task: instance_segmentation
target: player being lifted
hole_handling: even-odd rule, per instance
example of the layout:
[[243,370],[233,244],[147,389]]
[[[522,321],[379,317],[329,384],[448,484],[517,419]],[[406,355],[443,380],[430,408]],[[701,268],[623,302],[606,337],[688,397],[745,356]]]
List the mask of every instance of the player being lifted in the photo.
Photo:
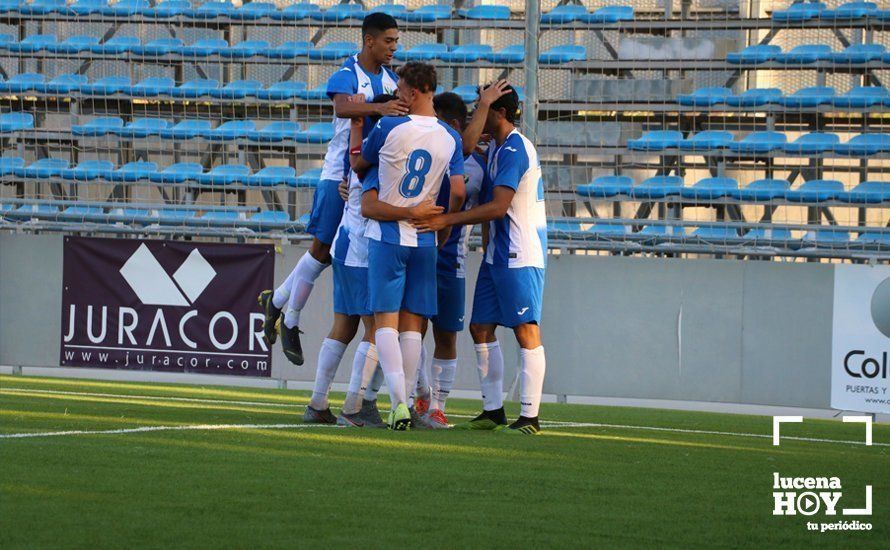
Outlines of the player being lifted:
[[392,60],[399,38],[398,24],[392,16],[381,13],[373,13],[365,17],[362,26],[362,47],[361,52],[347,59],[339,70],[330,77],[327,84],[327,93],[334,105],[334,136],[328,147],[321,178],[316,188],[307,231],[314,236],[310,247],[281,286],[274,291],[268,290],[260,294],[259,301],[265,315],[264,334],[270,345],[277,339],[276,324],[283,312],[282,347],[284,354],[293,364],[302,365],[304,361],[299,334],[300,315],[321,272],[331,264],[330,248],[343,212],[344,202],[340,197],[337,188],[345,177],[344,164],[348,151],[350,118],[374,115],[403,115],[408,113],[407,107],[400,99],[381,104],[351,102],[350,96],[361,93],[369,100],[381,93],[394,93],[397,77],[387,66]]
[[384,117],[377,124],[359,150],[360,134],[353,129],[350,151],[353,169],[361,175],[372,165],[378,165],[378,183],[368,179],[363,186],[362,213],[368,220],[366,235],[369,240],[369,292],[371,309],[375,315],[377,351],[392,400],[389,424],[392,429],[403,430],[411,427],[411,416],[407,406],[409,386],[413,389],[421,356],[421,332],[423,321],[437,314],[436,264],[437,260],[436,234],[419,233],[411,223],[444,211],[436,203],[444,180],[450,185],[450,200],[459,205],[465,199],[464,170],[461,137],[455,130],[436,118],[433,97],[437,83],[435,68],[427,64],[410,62],[399,69],[398,95],[409,107],[409,116]]
[[[509,92],[492,103],[486,117],[484,131],[493,137],[488,146],[486,166],[488,181],[479,206],[464,211],[447,213],[413,223],[419,231],[438,231],[452,225],[488,222],[488,240],[475,291],[470,329],[475,345],[483,399],[483,412],[464,426],[470,429],[497,429],[505,427],[508,433],[539,433],[538,415],[546,364],[539,328],[541,316],[547,248],[545,204],[540,164],[533,144],[514,127],[519,108],[518,94],[508,86]],[[497,325],[512,328],[521,349],[520,384],[521,417],[508,426],[503,406],[503,358],[495,333]]]

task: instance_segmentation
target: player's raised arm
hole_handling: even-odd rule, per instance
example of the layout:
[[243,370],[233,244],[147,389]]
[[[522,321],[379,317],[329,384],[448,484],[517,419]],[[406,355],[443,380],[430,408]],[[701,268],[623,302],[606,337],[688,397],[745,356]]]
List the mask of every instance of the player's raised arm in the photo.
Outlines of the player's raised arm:
[[406,104],[398,98],[385,103],[359,103],[355,102],[350,94],[342,93],[333,96],[333,103],[336,116],[340,118],[351,118],[371,116],[402,116],[408,114],[408,108]]
[[469,122],[462,133],[462,144],[464,156],[469,156],[476,148],[482,135],[491,105],[498,99],[511,91],[506,80],[499,80],[481,89],[475,110]]

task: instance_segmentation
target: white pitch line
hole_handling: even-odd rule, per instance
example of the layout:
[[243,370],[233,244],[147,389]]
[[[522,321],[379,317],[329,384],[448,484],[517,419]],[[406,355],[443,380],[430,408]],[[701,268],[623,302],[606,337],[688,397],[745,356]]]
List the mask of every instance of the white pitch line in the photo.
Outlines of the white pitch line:
[[[7,389],[0,390],[0,394],[33,393],[128,399],[138,399],[236,405],[267,406],[286,408],[295,408],[301,406],[281,403],[159,396],[98,393],[90,392],[76,392],[57,390],[23,389]],[[45,432],[18,434],[0,434],[0,439],[16,437],[37,437],[55,435],[119,434],[151,431],[180,430],[245,429],[281,429],[293,427],[300,428],[324,425],[290,424],[248,425],[191,425],[171,427],[157,426],[118,430],[98,431]],[[598,423],[587,423],[556,421],[541,421],[542,427],[559,428],[592,428],[623,429],[724,436],[771,439],[772,435],[740,432],[730,432],[663,427]],[[865,445],[865,441],[840,440],[792,436],[782,436],[782,440],[793,440],[806,442]],[[872,446],[890,447],[890,443],[873,442]],[[472,418],[473,415],[448,414],[456,418]]]
[[242,429],[289,429],[322,428],[333,427],[329,425],[309,424],[199,424],[197,425],[163,426],[149,426],[125,429],[103,430],[77,430],[50,432],[41,432],[0,434],[0,439],[71,436],[76,435],[109,435],[166,431],[215,430]]

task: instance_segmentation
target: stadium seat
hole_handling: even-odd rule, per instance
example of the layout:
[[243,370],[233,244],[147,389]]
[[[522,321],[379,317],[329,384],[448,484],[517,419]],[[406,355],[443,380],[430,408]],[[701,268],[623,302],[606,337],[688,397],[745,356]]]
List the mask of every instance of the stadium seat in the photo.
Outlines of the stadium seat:
[[228,14],[230,18],[243,21],[260,19],[265,17],[269,17],[277,11],[277,7],[274,3],[266,2],[250,2],[244,4],[234,11]]
[[242,99],[248,96],[253,95],[258,91],[262,89],[262,83],[257,80],[236,80],[225,85],[225,87],[209,90],[209,96],[219,99]]
[[193,210],[169,209],[157,210],[157,216],[161,223],[183,223],[195,218],[197,213]]
[[846,48],[840,52],[832,52],[828,57],[828,61],[838,64],[859,64],[881,60],[886,50],[885,46],[880,44],[855,44]]
[[9,43],[4,46],[6,50],[15,53],[36,53],[43,50],[49,45],[58,43],[54,34],[38,34],[28,36],[19,42]]
[[703,200],[712,200],[724,197],[730,196],[731,192],[738,189],[738,184],[735,179],[724,177],[713,177],[703,179],[691,186],[682,188],[680,194],[683,198]]
[[142,80],[134,85],[123,88],[120,92],[137,97],[154,97],[160,95],[168,95],[175,87],[175,82],[172,78],[162,77],[150,77]]
[[98,37],[79,35],[70,37],[59,43],[53,43],[45,45],[45,50],[52,53],[65,54],[74,54],[91,50],[91,48],[99,44],[100,40]]
[[452,14],[451,6],[438,4],[423,6],[417,9],[402,14],[396,15],[396,19],[402,19],[409,22],[427,23],[450,18]]
[[745,187],[730,193],[730,196],[735,199],[748,202],[766,202],[785,197],[786,191],[790,188],[790,184],[787,180],[771,179],[761,179],[752,182]]
[[263,187],[272,186],[285,185],[295,187],[297,179],[293,168],[289,166],[272,166],[264,168],[249,176],[244,181],[244,183],[251,186],[259,186]]
[[881,86],[862,86],[855,87],[845,94],[832,98],[831,103],[834,107],[845,108],[865,109],[873,106],[882,104],[886,101],[890,100],[890,92],[885,88]]
[[395,52],[394,58],[403,61],[428,61],[438,59],[440,55],[449,51],[450,46],[446,44],[436,43],[425,43],[416,45],[408,50],[400,49]]
[[48,82],[39,83],[32,86],[31,90],[38,93],[53,94],[62,94],[66,95],[78,91],[80,87],[88,82],[88,78],[84,75],[74,74],[63,74],[55,77]]
[[328,100],[329,98],[327,94],[327,87],[325,83],[322,83],[314,88],[305,90],[299,93],[299,97],[303,99],[310,100]]
[[655,176],[647,179],[630,190],[630,197],[637,199],[660,199],[675,195],[679,195],[684,185],[684,181],[682,177],[676,176]]
[[774,59],[775,62],[790,65],[809,64],[828,59],[833,52],[830,46],[826,45],[811,45],[807,44],[794,47],[788,52],[784,52],[777,55]]
[[297,81],[286,81],[275,83],[265,89],[256,91],[255,95],[258,99],[267,100],[286,100],[300,97],[300,94],[306,90],[306,83]]
[[52,158],[45,158],[36,161],[27,166],[21,166],[13,169],[13,173],[18,177],[30,179],[37,179],[57,177],[61,174],[62,170],[69,168],[70,164],[68,160]]
[[158,167],[156,163],[144,161],[134,161],[126,164],[107,175],[107,179],[114,182],[131,182],[143,180],[148,180],[152,174],[156,173]]
[[167,55],[176,51],[180,48],[184,46],[184,42],[180,39],[176,38],[164,38],[150,41],[143,45],[134,46],[130,48],[130,53],[135,56],[150,57],[158,57]]
[[469,19],[482,20],[508,20],[510,17],[510,7],[501,5],[483,5],[474,7],[467,9],[462,9],[458,10],[458,14],[462,17]]
[[232,223],[244,219],[242,213],[230,211],[211,211],[203,214],[200,218],[202,221],[217,222],[227,222]]
[[780,22],[795,22],[808,21],[819,17],[820,13],[826,9],[826,5],[821,2],[802,2],[791,4],[787,9],[781,10],[777,10],[772,13],[772,20]]
[[19,12],[21,8],[26,4],[26,0],[0,0],[0,14],[5,14],[13,12]]
[[634,20],[634,8],[631,6],[607,6],[596,9],[591,13],[579,17],[579,20],[585,23],[591,23],[595,24],[602,23],[616,23],[622,21],[630,21]]
[[321,178],[322,172],[322,168],[314,168],[306,171],[300,174],[292,184],[288,181],[288,185],[291,185],[295,187],[312,188],[316,187]]
[[724,99],[726,105],[734,107],[757,107],[766,105],[772,103],[778,98],[782,97],[782,91],[778,88],[754,88],[745,91],[738,95],[730,95]]
[[587,56],[587,52],[585,47],[581,45],[560,45],[549,49],[539,55],[539,63],[546,65],[553,65],[585,60]]
[[293,140],[298,142],[309,143],[326,143],[333,139],[334,133],[334,129],[331,123],[322,122],[313,124],[308,128],[297,133]]
[[74,181],[89,181],[101,178],[106,178],[114,169],[114,165],[111,161],[97,160],[88,160],[80,162],[76,167],[63,169],[59,174],[62,179]]
[[859,184],[851,190],[838,194],[837,199],[844,202],[853,203],[862,203],[875,204],[890,201],[890,182],[876,181],[867,181]]
[[246,137],[251,141],[266,142],[280,142],[286,140],[294,140],[301,130],[300,124],[296,122],[284,121],[279,121],[275,122],[271,122],[261,129],[249,132]]
[[834,87],[820,86],[814,86],[800,89],[788,96],[777,98],[773,102],[788,108],[810,108],[829,103],[836,95]]
[[547,221],[547,229],[551,238],[571,238],[581,232],[581,225],[577,222],[561,220]]
[[33,0],[28,4],[22,5],[18,11],[24,15],[47,15],[53,13],[63,13],[66,8],[66,0]]
[[683,94],[677,97],[677,101],[681,106],[706,107],[711,106],[725,102],[726,98],[732,95],[732,89],[724,87],[709,87],[696,90],[691,94]]
[[269,49],[270,43],[264,40],[246,40],[230,47],[222,49],[218,53],[221,57],[239,59],[247,58],[255,56]]
[[84,95],[98,96],[111,95],[115,94],[129,87],[131,83],[129,78],[124,76],[109,76],[97,80],[92,83],[88,83],[80,86],[80,93]]
[[92,217],[103,216],[104,212],[103,208],[94,206],[68,206],[62,213],[64,217],[69,218],[82,219],[86,217]]
[[311,19],[324,22],[339,22],[351,18],[358,19],[362,19],[365,14],[363,7],[357,4],[336,4],[323,11],[317,11],[310,13]]
[[8,93],[17,94],[29,91],[46,82],[46,76],[38,73],[24,73],[11,76],[6,82],[0,82],[0,93]]
[[629,140],[627,144],[628,148],[632,150],[645,151],[658,151],[670,148],[677,148],[683,139],[683,132],[675,131],[668,131],[661,130],[657,131],[652,131],[648,132],[639,138]]
[[687,228],[683,226],[673,225],[662,225],[649,225],[643,228],[639,232],[635,233],[640,236],[653,237],[685,237]]
[[828,9],[824,10],[819,13],[819,18],[825,20],[852,20],[867,17],[877,13],[878,9],[878,5],[874,2],[858,1],[843,4],[834,9]]
[[231,1],[210,1],[202,4],[196,8],[187,9],[182,12],[183,16],[194,19],[212,19],[223,16],[227,17],[236,10]]
[[477,100],[478,96],[478,86],[474,85],[462,85],[450,90],[454,93],[461,97],[462,100],[466,103],[471,103]]
[[815,132],[802,135],[792,142],[784,144],[782,148],[784,153],[792,155],[816,155],[832,151],[834,146],[840,142],[839,138],[836,134],[828,133]]
[[107,17],[124,17],[128,18],[137,15],[144,15],[146,10],[151,9],[151,4],[149,0],[120,0],[120,1],[100,9],[100,14]]
[[282,9],[274,12],[270,14],[270,17],[275,20],[288,21],[297,21],[309,18],[312,13],[320,11],[320,6],[307,2],[306,2],[289,5]]
[[627,176],[610,175],[597,177],[591,183],[580,185],[576,187],[576,194],[587,197],[596,198],[608,198],[618,196],[629,196],[634,184],[634,180]]
[[207,120],[183,120],[169,129],[162,129],[158,134],[164,139],[186,140],[201,136],[210,131],[212,127],[211,122]]
[[733,227],[717,226],[698,227],[691,233],[691,237],[713,244],[720,244],[729,242],[733,243],[740,240],[738,229]]
[[114,129],[118,129],[123,127],[124,123],[122,119],[118,117],[104,117],[100,118],[96,118],[82,125],[72,125],[71,130],[73,135],[87,137],[98,137],[103,136],[109,133]]
[[171,165],[158,172],[157,171],[149,175],[150,181],[157,183],[182,183],[190,180],[195,181],[196,177],[204,172],[201,164],[190,162],[183,162]]
[[186,57],[205,57],[213,55],[217,55],[224,49],[228,48],[228,41],[220,39],[202,39],[196,41],[192,44],[187,46],[181,46],[171,52]]
[[613,236],[622,236],[630,233],[630,227],[622,224],[602,223],[596,223],[590,226],[584,233],[596,236],[602,236],[606,237]]
[[20,112],[12,112],[0,114],[0,132],[7,133],[22,130],[34,128],[34,118],[32,114]]
[[842,182],[834,180],[811,180],[805,182],[796,189],[786,191],[785,195],[785,199],[791,202],[821,202],[836,199],[840,194],[844,192],[844,186]]
[[194,79],[185,82],[169,91],[169,95],[178,98],[196,98],[209,95],[214,90],[218,89],[220,85],[219,81],[212,79]]
[[395,18],[398,16],[404,15],[408,11],[406,6],[402,4],[382,4],[367,10],[367,14],[374,13],[384,13]]
[[288,41],[277,46],[264,49],[258,54],[271,59],[291,59],[308,56],[309,52],[312,48],[312,43],[307,41]]
[[578,20],[589,13],[583,5],[571,4],[557,5],[549,12],[542,14],[541,21],[544,24],[561,24],[573,22]]
[[31,213],[41,215],[47,215],[58,214],[59,210],[57,206],[42,204],[28,204],[26,205],[22,205],[16,208],[15,212],[24,214],[27,213]]
[[837,245],[847,245],[850,241],[850,236],[848,232],[836,230],[817,230],[815,231],[809,231],[805,233],[802,240],[806,243],[811,243],[818,246]]
[[847,156],[868,156],[886,152],[890,152],[890,134],[863,134],[852,137],[849,141],[835,145],[833,149],[836,154]]
[[200,136],[205,139],[215,141],[225,141],[246,138],[249,133],[255,131],[256,127],[254,122],[250,120],[231,120],[223,123],[216,128],[205,132]]
[[191,2],[187,0],[163,0],[154,6],[143,11],[143,16],[154,18],[171,18],[181,15],[191,8]]
[[790,230],[781,228],[754,228],[745,233],[744,238],[746,240],[763,241],[788,241],[792,240],[792,235]]
[[520,44],[507,46],[498,51],[487,54],[483,57],[486,61],[499,64],[505,64],[522,63],[525,59],[525,46]]
[[120,219],[123,221],[132,222],[141,218],[146,218],[153,217],[152,211],[145,209],[123,208],[116,208],[109,211],[109,216]]
[[203,185],[227,185],[237,183],[244,183],[250,174],[250,170],[248,166],[237,164],[225,164],[213,167],[209,172],[200,174],[195,177],[197,183]]
[[168,120],[156,118],[137,118],[122,128],[116,129],[112,129],[110,133],[123,138],[144,138],[154,135],[160,135],[161,130],[172,128],[172,123]]
[[487,55],[492,53],[493,49],[490,45],[476,44],[465,44],[456,47],[452,50],[445,52],[441,52],[438,57],[443,61],[454,63],[462,63],[475,62],[483,58]]
[[136,47],[140,46],[141,42],[139,38],[134,36],[116,36],[111,38],[104,43],[92,46],[90,49],[91,53],[102,55],[117,55],[129,52]]
[[684,151],[695,152],[704,152],[717,150],[727,148],[733,139],[733,134],[727,131],[713,130],[708,131],[703,131],[693,135],[680,141],[679,148]]
[[734,152],[741,154],[764,154],[782,148],[787,142],[787,136],[783,133],[768,131],[759,131],[750,133],[741,140],[729,143],[729,149]]
[[259,212],[250,217],[250,221],[260,225],[260,230],[264,229],[264,226],[278,226],[290,223],[290,218],[286,212],[280,211],[267,210],[265,211]]
[[25,160],[19,157],[12,157],[4,156],[0,158],[0,176],[5,176],[12,175],[17,169],[25,168]]
[[109,4],[107,0],[78,0],[67,7],[66,13],[78,16],[85,16],[100,12],[102,8],[107,8]]
[[358,52],[359,48],[355,43],[347,42],[331,42],[319,48],[310,49],[308,53],[309,58],[315,60],[336,60],[345,58]]
[[769,62],[782,52],[781,47],[773,45],[754,45],[746,47],[742,51],[729,53],[727,57],[727,62],[734,64],[747,65],[755,65]]
[[881,233],[875,232],[864,232],[859,235],[856,240],[857,243],[884,245],[890,245],[890,233],[882,232]]

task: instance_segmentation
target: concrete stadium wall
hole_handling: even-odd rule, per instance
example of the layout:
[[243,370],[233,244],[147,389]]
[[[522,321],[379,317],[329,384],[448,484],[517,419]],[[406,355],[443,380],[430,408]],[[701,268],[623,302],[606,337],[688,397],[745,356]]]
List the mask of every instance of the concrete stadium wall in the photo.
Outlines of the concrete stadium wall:
[[[655,399],[829,408],[830,357],[833,291],[832,265],[723,260],[686,260],[600,256],[554,255],[549,260],[542,327],[548,365],[544,392],[559,395]],[[0,234],[0,365],[58,367],[61,324],[62,267],[62,235]],[[328,271],[318,281],[301,323],[307,363],[302,368],[289,364],[277,345],[273,357],[272,379],[308,381],[314,378],[315,357],[331,322],[331,277]],[[455,390],[476,390],[478,386],[472,342],[466,332],[459,339],[459,369]],[[306,248],[286,245],[276,259],[276,282],[282,281]],[[511,333],[500,328],[499,337],[505,349],[507,385],[514,378],[518,357]],[[468,317],[479,256],[474,254],[469,261]],[[354,344],[348,350],[335,381],[345,382],[348,378]],[[199,378],[209,384],[219,377],[204,375]],[[426,344],[432,352],[431,335]],[[237,383],[252,383],[239,377]],[[169,374],[156,378],[170,380]]]

